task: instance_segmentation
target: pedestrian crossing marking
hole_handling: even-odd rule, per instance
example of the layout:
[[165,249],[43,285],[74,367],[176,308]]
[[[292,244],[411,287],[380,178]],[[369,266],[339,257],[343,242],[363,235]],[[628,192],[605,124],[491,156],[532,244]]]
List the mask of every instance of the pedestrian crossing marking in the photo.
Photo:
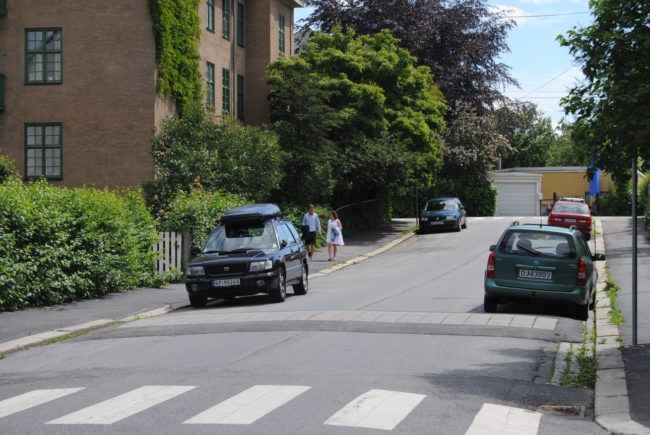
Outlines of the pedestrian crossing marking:
[[184,424],[251,424],[303,393],[312,387],[306,386],[257,385],[256,385],[217,405],[187,420]]
[[129,392],[72,413],[49,422],[46,424],[111,424],[117,422],[177,396],[195,388],[194,386],[144,386]]
[[24,394],[0,401],[0,418],[8,416],[37,406],[48,402],[74,393],[82,390],[85,388],[66,388],[62,389],[53,389],[33,390]]
[[394,429],[411,411],[417,407],[426,396],[425,395],[384,390],[371,390],[352,401],[323,423],[328,425],[343,426],[390,430]]
[[511,407],[485,403],[474,419],[466,434],[467,435],[537,435],[542,413]]

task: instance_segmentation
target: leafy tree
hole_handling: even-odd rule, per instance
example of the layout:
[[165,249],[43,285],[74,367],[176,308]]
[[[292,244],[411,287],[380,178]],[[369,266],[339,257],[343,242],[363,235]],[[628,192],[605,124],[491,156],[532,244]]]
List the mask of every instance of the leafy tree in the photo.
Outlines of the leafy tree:
[[559,132],[555,134],[557,135],[549,150],[548,155],[548,166],[588,166],[590,162],[589,157],[584,151],[585,150],[575,144],[572,137],[573,125],[562,123],[559,127]]
[[186,107],[183,119],[172,118],[166,119],[162,130],[153,140],[154,178],[145,183],[148,201],[158,210],[163,210],[179,191],[188,192],[198,180],[207,191],[223,191],[246,196],[253,200],[260,201],[268,199],[272,191],[278,187],[282,176],[280,169],[281,152],[274,134],[265,130],[246,127],[227,117],[219,124],[209,118],[200,104],[191,104]]
[[496,59],[508,49],[506,41],[508,31],[516,24],[490,8],[486,0],[349,0],[344,2],[337,0],[310,0],[308,4],[316,9],[306,23],[328,33],[337,25],[354,30],[359,34],[374,34],[386,29],[399,39],[400,46],[408,50],[418,59],[418,63],[430,67],[437,84],[452,107],[457,101],[470,102],[480,111],[502,97],[500,87],[505,84],[516,84],[515,80],[509,75],[509,68]]
[[650,161],[650,124],[648,116],[650,112],[650,3],[646,0],[591,0],[590,6],[595,22],[587,27],[574,29],[558,37],[560,44],[567,47],[581,65],[586,80],[573,88],[563,102],[566,112],[575,115],[574,140],[594,156],[598,166],[620,176],[629,174],[632,160],[638,156],[644,160],[647,168]]
[[457,196],[462,200],[470,215],[494,215],[496,195],[489,179],[489,171],[494,168],[499,155],[505,155],[512,151],[508,141],[500,134],[496,117],[487,115],[480,116],[474,107],[466,103],[458,103],[450,113],[450,118],[454,120],[449,125],[444,134],[444,163],[431,194]]
[[345,32],[335,26],[330,34],[317,33],[298,56],[278,61],[269,66],[268,79],[273,124],[280,137],[282,148],[289,153],[286,169],[290,174],[283,184],[282,193],[299,202],[314,201],[344,203],[357,199],[366,199],[409,183],[415,178],[427,183],[440,163],[441,134],[446,105],[427,67],[417,67],[415,58],[397,46],[397,41],[387,30],[374,35],[356,36],[353,31]]
[[513,167],[525,167],[548,166],[550,157],[550,151],[557,138],[553,129],[550,118],[542,116],[538,111],[536,105],[526,102],[509,100],[506,104],[495,111],[501,133],[509,142],[514,151],[510,154],[503,156],[502,163],[504,168]]
[[8,178],[15,172],[15,167],[14,162],[7,157],[0,154],[0,183],[4,182]]

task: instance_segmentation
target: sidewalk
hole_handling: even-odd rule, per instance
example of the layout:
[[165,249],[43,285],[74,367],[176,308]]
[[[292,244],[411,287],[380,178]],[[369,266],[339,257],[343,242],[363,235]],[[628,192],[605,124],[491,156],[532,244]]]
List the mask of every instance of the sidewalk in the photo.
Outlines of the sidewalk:
[[[100,299],[84,300],[68,304],[22,310],[15,312],[0,312],[0,354],[9,353],[8,349],[17,349],[27,347],[50,339],[107,325],[119,320],[127,320],[142,316],[147,317],[164,314],[169,311],[188,304],[187,295],[184,284],[175,284],[163,289],[154,289],[144,288],[125,293],[111,293]],[[392,221],[345,238],[345,244],[338,255],[337,262],[351,260],[378,249],[396,239],[415,224],[415,219],[396,219]],[[322,248],[310,263],[310,275],[314,278],[325,273],[316,273],[331,267],[333,263],[327,261],[327,248]],[[340,264],[333,269],[339,269]]]
[[[622,368],[612,379],[603,378],[604,385],[612,387],[620,383],[619,404],[614,408],[620,408],[621,414],[610,419],[610,423],[614,423],[608,429],[617,428],[616,433],[641,433],[650,434],[650,363],[650,233],[644,229],[644,219],[639,219],[638,248],[638,346],[631,346],[632,338],[631,266],[632,260],[631,246],[632,242],[631,218],[602,218],[608,266],[613,281],[622,288],[618,291],[617,304],[625,318],[625,323],[619,326],[617,333],[624,338],[622,352],[617,350],[620,343],[616,342],[611,343],[613,353],[603,359],[599,358],[599,379],[601,373],[609,368],[607,365],[613,357],[621,362],[616,364]],[[646,427],[645,428],[624,423],[624,414],[628,413],[628,418]],[[604,392],[614,399],[616,387]],[[599,393],[597,382],[596,393],[596,407],[598,412]],[[598,335],[600,340],[601,334],[599,330]]]

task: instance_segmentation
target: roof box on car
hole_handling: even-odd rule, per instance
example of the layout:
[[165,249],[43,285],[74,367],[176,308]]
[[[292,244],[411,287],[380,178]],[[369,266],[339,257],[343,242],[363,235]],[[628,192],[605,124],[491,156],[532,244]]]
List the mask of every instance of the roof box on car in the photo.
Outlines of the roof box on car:
[[251,204],[231,209],[222,215],[221,220],[222,223],[227,223],[237,221],[266,220],[281,216],[281,209],[275,204],[267,203],[269,204]]

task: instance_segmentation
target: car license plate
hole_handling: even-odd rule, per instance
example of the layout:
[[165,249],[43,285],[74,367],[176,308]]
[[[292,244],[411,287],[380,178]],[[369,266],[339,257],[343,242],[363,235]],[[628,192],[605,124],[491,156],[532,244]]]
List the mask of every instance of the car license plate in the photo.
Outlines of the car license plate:
[[226,287],[239,286],[240,284],[240,279],[225,279],[221,280],[215,280],[211,282],[212,287]]
[[433,225],[442,225],[443,223],[443,221],[431,221],[430,224]]
[[552,272],[548,271],[533,270],[527,269],[519,269],[518,274],[519,278],[530,278],[537,279],[552,280]]
[[578,221],[575,219],[567,218],[566,217],[565,222],[574,223]]

